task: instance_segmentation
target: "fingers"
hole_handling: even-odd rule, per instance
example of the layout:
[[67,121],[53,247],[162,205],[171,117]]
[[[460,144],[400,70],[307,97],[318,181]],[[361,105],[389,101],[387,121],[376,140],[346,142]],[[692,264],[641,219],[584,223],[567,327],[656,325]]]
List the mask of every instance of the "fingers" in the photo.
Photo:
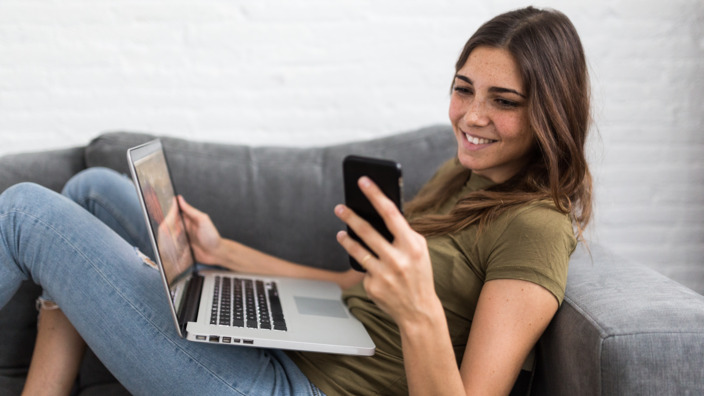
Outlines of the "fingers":
[[395,203],[391,201],[375,183],[369,178],[365,176],[360,178],[358,182],[359,187],[372,204],[377,213],[381,216],[390,232],[395,236],[407,228],[407,223],[404,217]]
[[[335,209],[335,214],[355,232],[359,238],[363,240],[369,248],[376,254],[381,257],[386,257],[392,248],[391,244],[369,223],[361,217],[357,215],[354,211],[344,205],[338,205]],[[359,253],[359,257],[350,254],[359,262],[369,251],[351,237],[348,236],[348,239],[358,245],[363,252]]]
[[[335,209],[336,215],[351,228],[370,249],[366,249],[362,244],[355,241],[345,233],[338,236],[339,241],[352,257],[361,264],[363,260],[367,262],[366,267],[382,262],[393,261],[407,263],[416,262],[424,259],[427,254],[427,245],[424,237],[413,230],[395,204],[366,176],[359,179],[359,187],[372,204],[384,221],[387,227],[395,238],[391,244],[365,220],[344,205],[338,205]],[[369,253],[375,253],[377,257],[368,257]],[[399,253],[406,258],[399,261]]]
[[[410,229],[407,222],[396,205],[380,190],[372,180],[367,177],[361,177],[358,182],[360,188],[385,223],[395,240],[401,242]],[[390,243],[381,235],[364,219],[355,214],[352,210],[343,205],[339,205],[335,210],[338,217],[342,220],[380,257],[384,257],[391,249]]]
[[178,195],[177,198],[180,206],[183,213],[189,216],[193,216],[193,213],[198,212],[198,210],[191,206],[185,199],[182,195]]
[[349,235],[346,231],[340,231],[337,235],[337,239],[350,256],[354,258],[359,264],[369,272],[374,272],[375,268],[372,266],[374,259],[373,254],[366,249],[358,242],[351,237]]
[[182,212],[187,219],[192,221],[198,223],[203,219],[208,216],[206,213],[202,212],[194,207],[188,203],[182,195],[178,195],[178,201]]
[[161,223],[165,226],[169,226],[169,227],[173,226],[174,222],[177,221],[178,217],[177,218],[178,212],[178,206],[176,202],[176,199],[173,199],[170,203],[168,208],[167,211],[164,216],[164,221]]
[[185,221],[190,233],[204,233],[211,237],[215,237],[220,238],[219,233],[208,214],[197,209],[188,203],[183,196],[179,195],[178,198]]
[[179,195],[178,197],[179,205],[185,221],[188,232],[191,237],[195,236],[201,225],[204,224],[204,220],[207,219],[207,214],[203,213],[187,203],[183,196]]

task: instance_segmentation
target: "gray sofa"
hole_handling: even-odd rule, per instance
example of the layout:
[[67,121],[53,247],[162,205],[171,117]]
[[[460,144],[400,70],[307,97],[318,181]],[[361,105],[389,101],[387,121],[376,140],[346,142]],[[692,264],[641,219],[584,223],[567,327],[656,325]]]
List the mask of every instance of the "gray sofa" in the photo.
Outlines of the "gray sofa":
[[[572,257],[565,301],[539,343],[531,393],[541,395],[666,395],[704,394],[704,297],[650,269],[611,254],[605,246],[589,244],[588,249],[581,245]],[[344,251],[335,243],[334,235],[342,224],[331,214],[334,204],[343,201],[340,160],[349,153],[394,158],[404,166],[405,198],[410,198],[442,162],[454,154],[454,139],[449,126],[436,126],[368,141],[313,148],[252,147],[198,142],[166,137],[162,138],[172,168],[177,189],[194,205],[209,213],[223,235],[278,256],[313,266],[342,270],[348,266]],[[125,151],[129,147],[151,139],[153,135],[117,132],[102,134],[85,147],[0,156],[0,191],[20,181],[33,181],[59,191],[69,177],[86,167],[105,166],[127,173]],[[0,395],[19,394],[31,355],[36,323],[34,300],[39,292],[37,286],[27,282],[8,305],[0,311]],[[128,394],[88,351],[76,388],[76,395]]]

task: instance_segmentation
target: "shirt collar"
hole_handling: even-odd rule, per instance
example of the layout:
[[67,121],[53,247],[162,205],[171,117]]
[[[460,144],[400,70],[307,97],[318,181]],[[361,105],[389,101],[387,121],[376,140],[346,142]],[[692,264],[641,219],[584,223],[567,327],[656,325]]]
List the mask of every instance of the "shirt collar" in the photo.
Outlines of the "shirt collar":
[[469,179],[466,184],[466,188],[470,189],[473,191],[485,189],[496,184],[491,180],[485,177],[472,172],[470,175]]

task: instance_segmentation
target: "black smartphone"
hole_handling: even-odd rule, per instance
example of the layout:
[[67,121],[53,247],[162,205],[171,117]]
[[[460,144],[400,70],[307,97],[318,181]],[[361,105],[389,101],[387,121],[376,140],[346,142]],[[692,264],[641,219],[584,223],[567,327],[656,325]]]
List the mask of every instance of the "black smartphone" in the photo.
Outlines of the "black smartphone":
[[[368,222],[382,235],[389,241],[393,242],[393,236],[386,226],[383,220],[373,207],[371,203],[362,192],[358,185],[359,177],[368,176],[398,208],[402,211],[402,172],[401,165],[394,161],[382,159],[350,155],[343,160],[343,175],[345,195],[345,204],[357,214]],[[361,272],[365,272],[364,268],[350,255],[350,263],[353,269]],[[363,245],[374,254],[362,240],[348,227],[348,234]]]

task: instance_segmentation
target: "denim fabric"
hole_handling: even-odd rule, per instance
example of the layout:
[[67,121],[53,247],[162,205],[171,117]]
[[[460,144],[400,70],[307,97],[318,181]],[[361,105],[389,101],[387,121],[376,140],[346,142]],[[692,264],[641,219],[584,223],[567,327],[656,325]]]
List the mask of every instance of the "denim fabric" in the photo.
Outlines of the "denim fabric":
[[[78,204],[92,214],[118,234],[122,238],[149,257],[153,257],[153,250],[147,234],[146,223],[143,217],[135,188],[131,180],[126,177],[122,177],[112,170],[104,168],[91,168],[78,174],[67,182],[63,189],[62,194]],[[53,301],[52,297],[44,290],[41,299]]]
[[[94,352],[123,385],[133,394],[304,395],[321,393],[282,351],[192,343],[179,337],[174,328],[158,272],[143,263],[134,246],[151,254],[140,227],[145,227],[137,202],[134,188],[128,179],[114,172],[105,170],[87,170],[68,183],[65,192],[71,199],[34,184],[24,183],[11,187],[0,196],[0,307],[10,299],[23,280],[30,279],[39,284],[58,304]],[[79,202],[86,210],[71,200]]]

